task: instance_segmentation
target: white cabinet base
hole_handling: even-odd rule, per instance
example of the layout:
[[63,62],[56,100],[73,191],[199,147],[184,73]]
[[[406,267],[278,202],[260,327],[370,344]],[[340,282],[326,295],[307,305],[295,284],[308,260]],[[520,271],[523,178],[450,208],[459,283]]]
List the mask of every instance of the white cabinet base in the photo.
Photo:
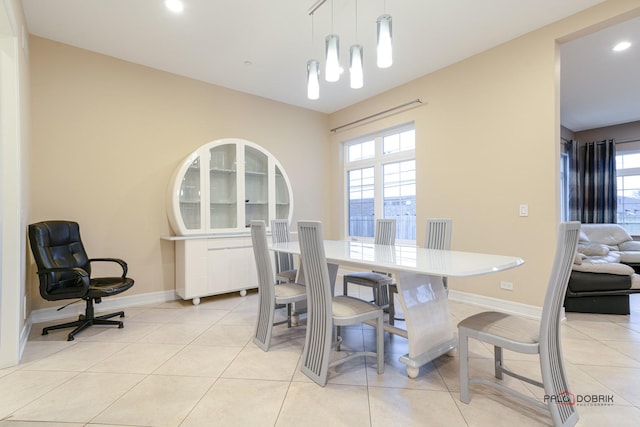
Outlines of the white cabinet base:
[[241,296],[245,296],[247,289],[257,288],[258,282],[250,235],[243,234],[234,236],[201,236],[167,237],[163,239],[175,241],[176,281],[176,294],[184,300],[191,299],[194,305],[199,304],[202,297],[239,291]]

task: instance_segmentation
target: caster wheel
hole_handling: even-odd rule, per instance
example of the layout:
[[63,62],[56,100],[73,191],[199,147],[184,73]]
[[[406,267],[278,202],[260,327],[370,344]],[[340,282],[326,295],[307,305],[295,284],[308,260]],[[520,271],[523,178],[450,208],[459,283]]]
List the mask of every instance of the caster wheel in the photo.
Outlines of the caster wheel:
[[121,329],[125,326],[124,325],[121,321],[118,326],[119,329]]
[[197,298],[193,298],[192,302],[194,306],[195,305],[199,305],[200,303],[200,299],[198,296]]
[[86,316],[84,315],[79,315],[79,319],[80,321],[84,321],[86,318]]
[[413,379],[417,378],[419,372],[419,368],[411,367],[407,367],[407,374],[409,378]]
[[246,290],[242,290],[241,289],[240,294],[242,297],[246,296],[247,292]]

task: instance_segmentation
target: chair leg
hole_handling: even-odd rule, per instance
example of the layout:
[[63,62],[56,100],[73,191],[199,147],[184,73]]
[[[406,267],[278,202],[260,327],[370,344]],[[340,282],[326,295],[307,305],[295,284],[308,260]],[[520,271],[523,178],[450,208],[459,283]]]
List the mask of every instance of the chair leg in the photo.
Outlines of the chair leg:
[[498,346],[494,346],[494,360],[495,378],[502,380],[503,378],[503,361],[502,348]]
[[395,322],[395,308],[394,293],[391,288],[390,290],[389,288],[389,306],[388,310],[389,316],[389,324],[393,326]]
[[384,374],[384,331],[383,327],[384,321],[384,317],[382,313],[381,313],[377,320],[377,324],[376,331],[377,335],[376,339],[377,349],[377,359],[378,371],[377,369],[378,374]]
[[470,403],[469,382],[469,370],[468,347],[468,336],[461,331],[459,331],[459,343],[458,347],[459,355],[459,374],[460,396],[460,400],[464,403]]

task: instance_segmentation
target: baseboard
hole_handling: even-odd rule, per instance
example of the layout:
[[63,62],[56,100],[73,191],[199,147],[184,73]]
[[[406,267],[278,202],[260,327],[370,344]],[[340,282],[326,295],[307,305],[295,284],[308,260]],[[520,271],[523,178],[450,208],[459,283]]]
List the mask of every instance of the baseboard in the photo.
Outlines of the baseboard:
[[[97,314],[106,311],[118,311],[126,308],[150,304],[154,304],[176,300],[175,290],[170,290],[143,294],[116,296],[107,298],[103,298],[101,303],[94,306]],[[84,300],[80,300],[76,303],[58,311],[59,307],[51,307],[32,311],[27,320],[30,329],[30,324],[75,317],[85,312],[85,304]]]
[[538,320],[541,318],[542,312],[542,307],[519,303],[490,297],[458,291],[449,289],[449,299],[452,301],[460,302],[493,310],[521,316]]

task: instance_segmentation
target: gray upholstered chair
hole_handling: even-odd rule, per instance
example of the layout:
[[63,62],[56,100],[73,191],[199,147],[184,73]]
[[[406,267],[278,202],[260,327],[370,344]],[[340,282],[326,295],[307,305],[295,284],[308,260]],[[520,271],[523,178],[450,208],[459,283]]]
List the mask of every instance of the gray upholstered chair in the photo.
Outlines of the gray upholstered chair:
[[[319,385],[324,386],[327,382],[329,368],[360,356],[373,356],[377,358],[377,372],[382,375],[384,367],[383,311],[379,306],[356,298],[343,295],[332,297],[330,276],[324,249],[321,223],[310,221],[298,222],[298,235],[307,291],[307,326],[304,350],[303,349],[301,371]],[[376,326],[376,352],[356,352],[331,362],[330,358],[335,326],[346,326],[366,322]]]
[[[275,254],[276,280],[279,282],[289,282],[293,283],[296,279],[297,271],[294,264],[293,255],[288,253],[276,252]],[[286,219],[276,219],[271,221],[272,243],[285,243],[290,241],[289,221]]]
[[[429,218],[427,221],[427,227],[425,239],[425,248],[431,249],[450,250],[451,244],[452,224],[452,220],[448,218]],[[396,284],[391,284],[389,287],[390,298],[389,296],[389,322],[392,326],[395,320],[405,320],[403,319],[396,319],[395,314],[395,295],[398,291]],[[448,292],[447,278],[443,276],[443,285]]]
[[[470,394],[469,385],[475,383],[491,386],[524,400],[533,405],[549,410],[554,426],[574,426],[578,420],[578,416],[567,381],[563,363],[560,335],[561,310],[576,250],[580,226],[579,222],[560,223],[554,263],[546,292],[541,320],[537,322],[533,320],[498,312],[484,312],[469,317],[458,324],[459,338],[460,382],[460,400],[465,403],[470,403]],[[482,378],[471,378],[469,374],[468,341],[469,337],[494,346],[495,378],[501,380],[505,374],[542,388],[549,400],[544,403],[506,386],[499,381]],[[539,355],[542,382],[511,372],[504,366],[502,354],[503,349],[521,353]]]
[[287,311],[287,325],[291,328],[291,305],[296,302],[306,300],[306,290],[305,286],[293,283],[275,284],[272,263],[268,248],[265,221],[251,221],[251,233],[254,256],[258,275],[259,298],[257,319],[253,342],[265,351],[269,350],[274,325],[285,322],[274,323],[276,305],[286,305]]
[[[351,283],[358,285],[372,288],[374,297],[373,300],[379,307],[386,307],[389,305],[388,286],[393,284],[393,278],[386,272],[356,272],[343,275],[343,294],[348,296],[348,284]],[[391,245],[395,245],[396,227],[396,219],[377,219],[374,240],[374,244]]]

